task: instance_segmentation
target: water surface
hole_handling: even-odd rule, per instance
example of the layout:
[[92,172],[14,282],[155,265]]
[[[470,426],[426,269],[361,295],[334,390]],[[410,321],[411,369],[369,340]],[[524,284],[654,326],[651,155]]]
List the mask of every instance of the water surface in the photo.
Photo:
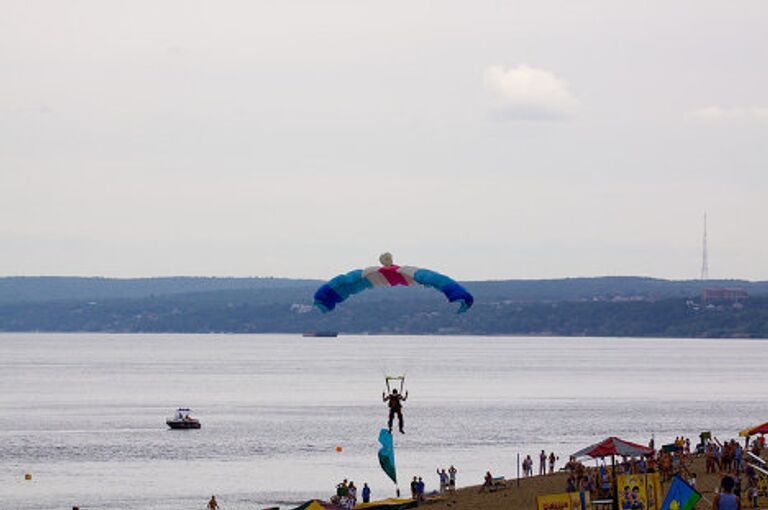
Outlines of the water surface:
[[[657,445],[681,434],[694,438],[705,429],[722,438],[734,437],[740,429],[766,420],[764,375],[768,341],[732,340],[398,336],[342,336],[336,339],[275,335],[202,335],[0,334],[0,499],[3,508],[26,509],[70,508],[99,509],[139,508],[168,510],[203,508],[211,494],[216,494],[223,510],[259,508],[277,503],[284,508],[311,497],[328,497],[342,477],[370,484],[375,498],[393,495],[393,485],[380,470],[376,458],[378,430],[386,423],[386,409],[381,400],[385,374],[405,375],[410,397],[405,406],[406,435],[396,435],[397,463],[403,487],[414,474],[425,476],[428,491],[437,485],[436,466],[457,465],[459,486],[480,483],[485,470],[509,477],[516,476],[516,454],[534,454],[543,448],[567,460],[567,455],[610,434],[645,443],[655,434]],[[179,406],[190,406],[204,424],[200,431],[170,431],[163,421]]]

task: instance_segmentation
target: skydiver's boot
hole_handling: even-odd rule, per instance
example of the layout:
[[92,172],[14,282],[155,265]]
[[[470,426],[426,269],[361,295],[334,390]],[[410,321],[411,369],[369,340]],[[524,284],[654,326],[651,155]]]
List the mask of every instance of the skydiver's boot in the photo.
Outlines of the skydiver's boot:
[[405,434],[404,430],[404,426],[402,414],[399,411],[398,414],[398,419],[399,429],[400,433]]

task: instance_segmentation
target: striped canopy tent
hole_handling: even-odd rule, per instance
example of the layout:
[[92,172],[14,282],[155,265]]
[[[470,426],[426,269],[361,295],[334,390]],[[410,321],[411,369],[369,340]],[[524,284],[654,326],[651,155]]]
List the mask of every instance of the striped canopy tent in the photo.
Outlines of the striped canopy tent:
[[588,456],[594,458],[601,458],[618,455],[625,456],[639,456],[653,454],[653,449],[636,443],[631,442],[615,437],[610,437],[600,442],[585,448],[573,454],[577,458]]
[[748,437],[754,435],[764,434],[768,434],[768,422],[759,425],[751,428],[745,429],[739,432],[739,436],[744,437]]
[[654,450],[648,447],[612,436],[600,442],[585,448],[572,455],[577,458],[589,457],[597,459],[611,456],[613,488],[612,506],[613,510],[618,510],[618,503],[615,464],[615,455],[630,456],[639,456],[652,454]]
[[341,506],[331,503],[318,500],[309,500],[303,504],[296,507],[291,510],[344,510]]
[[373,509],[378,510],[403,510],[417,507],[418,503],[416,500],[403,498],[387,498],[389,499],[380,500],[367,503],[363,503],[359,504],[354,507],[355,510]]

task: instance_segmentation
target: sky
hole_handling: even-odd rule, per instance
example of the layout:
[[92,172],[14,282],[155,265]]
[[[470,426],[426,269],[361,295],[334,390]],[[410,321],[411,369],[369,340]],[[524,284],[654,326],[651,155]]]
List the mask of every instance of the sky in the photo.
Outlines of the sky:
[[329,277],[349,269],[376,264],[380,252],[392,251],[396,263],[428,267],[461,279],[549,278],[610,275],[637,275],[679,279],[698,278],[701,272],[703,217],[707,213],[710,278],[768,279],[768,29],[768,3],[761,1],[434,1],[231,1],[3,0],[0,21],[0,275],[162,276],[167,275]]

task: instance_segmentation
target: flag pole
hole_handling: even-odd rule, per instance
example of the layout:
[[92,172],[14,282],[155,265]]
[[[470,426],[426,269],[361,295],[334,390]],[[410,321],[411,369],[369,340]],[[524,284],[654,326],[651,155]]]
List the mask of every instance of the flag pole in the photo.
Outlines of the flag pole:
[[613,490],[613,495],[612,510],[619,510],[618,497],[618,482],[616,477],[615,460],[615,455],[611,455],[612,461],[612,472],[613,484],[612,482]]

